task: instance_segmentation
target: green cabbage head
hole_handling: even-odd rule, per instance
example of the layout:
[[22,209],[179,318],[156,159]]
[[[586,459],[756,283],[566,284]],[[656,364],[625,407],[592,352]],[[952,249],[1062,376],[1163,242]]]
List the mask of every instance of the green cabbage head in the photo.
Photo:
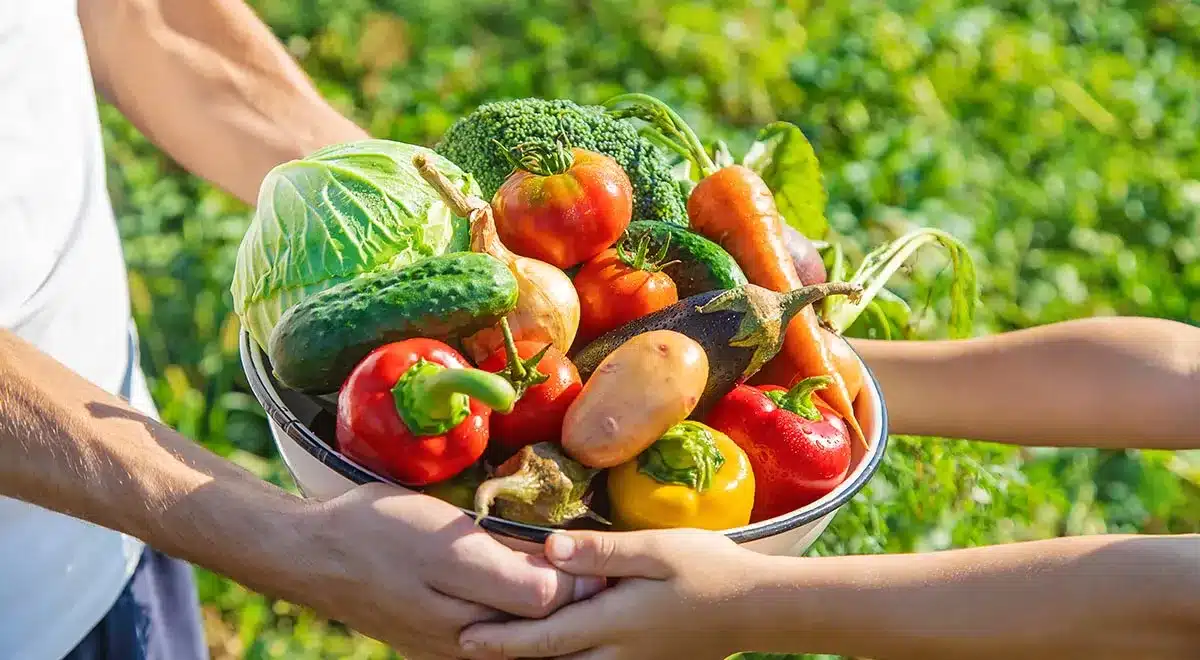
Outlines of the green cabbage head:
[[301,159],[281,164],[268,173],[261,185],[255,215],[240,245],[231,289],[235,312],[251,335],[263,348],[282,313],[308,296],[380,267],[401,268],[420,258],[469,249],[467,220],[455,217],[412,165],[412,158],[420,152],[466,194],[481,195],[475,179],[444,158],[427,148],[391,141],[374,139],[329,146]]

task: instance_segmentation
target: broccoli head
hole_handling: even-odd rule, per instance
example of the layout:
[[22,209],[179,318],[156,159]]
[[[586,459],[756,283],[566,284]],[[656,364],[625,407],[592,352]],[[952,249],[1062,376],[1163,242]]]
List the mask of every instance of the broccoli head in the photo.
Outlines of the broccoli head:
[[656,146],[641,136],[630,123],[610,116],[601,106],[582,106],[568,100],[548,100],[528,98],[494,102],[483,105],[451,126],[434,149],[475,177],[485,195],[490,198],[513,170],[497,140],[506,147],[533,140],[551,141],[562,138],[572,146],[606,154],[619,163],[630,178],[634,195],[633,219],[660,220],[684,226],[688,225],[685,199],[671,172],[670,165]]

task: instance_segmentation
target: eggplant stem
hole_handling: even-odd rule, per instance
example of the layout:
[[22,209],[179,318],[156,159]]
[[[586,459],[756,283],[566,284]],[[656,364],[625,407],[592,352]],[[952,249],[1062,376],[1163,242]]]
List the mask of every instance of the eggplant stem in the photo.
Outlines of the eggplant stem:
[[828,282],[806,286],[783,294],[752,284],[747,284],[721,293],[695,309],[702,314],[729,311],[735,312],[741,316],[738,328],[728,342],[731,346],[753,349],[753,354],[742,375],[742,379],[748,379],[781,350],[787,325],[805,307],[830,295],[860,296],[862,289],[858,285],[847,282]]
[[832,296],[839,295],[845,296],[853,301],[857,300],[864,294],[861,286],[853,282],[827,282],[807,286],[782,294],[781,305],[783,312],[783,318],[789,320],[805,307],[815,302]]

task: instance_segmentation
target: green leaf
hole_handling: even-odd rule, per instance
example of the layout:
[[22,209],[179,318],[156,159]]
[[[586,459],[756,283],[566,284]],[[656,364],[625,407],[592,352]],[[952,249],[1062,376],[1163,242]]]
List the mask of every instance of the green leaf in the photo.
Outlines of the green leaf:
[[775,122],[763,128],[744,158],[743,164],[760,175],[774,195],[777,207],[784,220],[810,239],[822,239],[830,228],[825,215],[827,195],[822,183],[820,166],[812,146],[799,128],[787,122]]
[[[849,266],[844,251],[840,242],[831,243],[831,255],[825,259],[827,263],[827,281],[834,282],[846,281]],[[816,310],[821,319],[828,321],[837,305],[836,296],[831,296],[819,301]]]
[[965,245],[953,236],[943,231],[930,228],[921,228],[911,231],[898,239],[880,246],[867,255],[850,281],[863,287],[864,293],[856,303],[841,298],[828,308],[825,319],[837,333],[843,333],[852,326],[863,312],[878,296],[887,282],[914,253],[922,247],[937,243],[945,247],[951,260],[954,278],[951,285],[951,316],[949,322],[949,334],[951,338],[965,338],[973,334],[974,316],[979,296],[977,279],[973,261]]
[[911,309],[908,303],[894,293],[885,288],[880,290],[876,298],[867,305],[862,314],[844,333],[848,337],[891,340],[896,339],[908,339],[911,334]]

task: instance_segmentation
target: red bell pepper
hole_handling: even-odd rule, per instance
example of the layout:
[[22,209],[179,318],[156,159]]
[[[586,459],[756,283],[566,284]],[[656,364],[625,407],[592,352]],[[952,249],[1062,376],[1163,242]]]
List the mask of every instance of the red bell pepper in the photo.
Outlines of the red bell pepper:
[[460,353],[440,341],[418,338],[383,345],[372,352],[357,365],[340,390],[338,402],[337,437],[341,453],[370,469],[406,485],[421,486],[449,479],[479,460],[488,445],[490,412],[511,410],[518,395],[511,384],[500,376],[472,368]]
[[755,502],[750,521],[755,522],[775,517],[812,503],[837,487],[848,475],[851,458],[851,435],[845,422],[832,408],[813,396],[814,391],[828,386],[833,381],[828,375],[803,379],[789,391],[774,385],[759,386],[739,385],[716,404],[707,416],[706,423],[732,438],[748,455],[755,477]]

